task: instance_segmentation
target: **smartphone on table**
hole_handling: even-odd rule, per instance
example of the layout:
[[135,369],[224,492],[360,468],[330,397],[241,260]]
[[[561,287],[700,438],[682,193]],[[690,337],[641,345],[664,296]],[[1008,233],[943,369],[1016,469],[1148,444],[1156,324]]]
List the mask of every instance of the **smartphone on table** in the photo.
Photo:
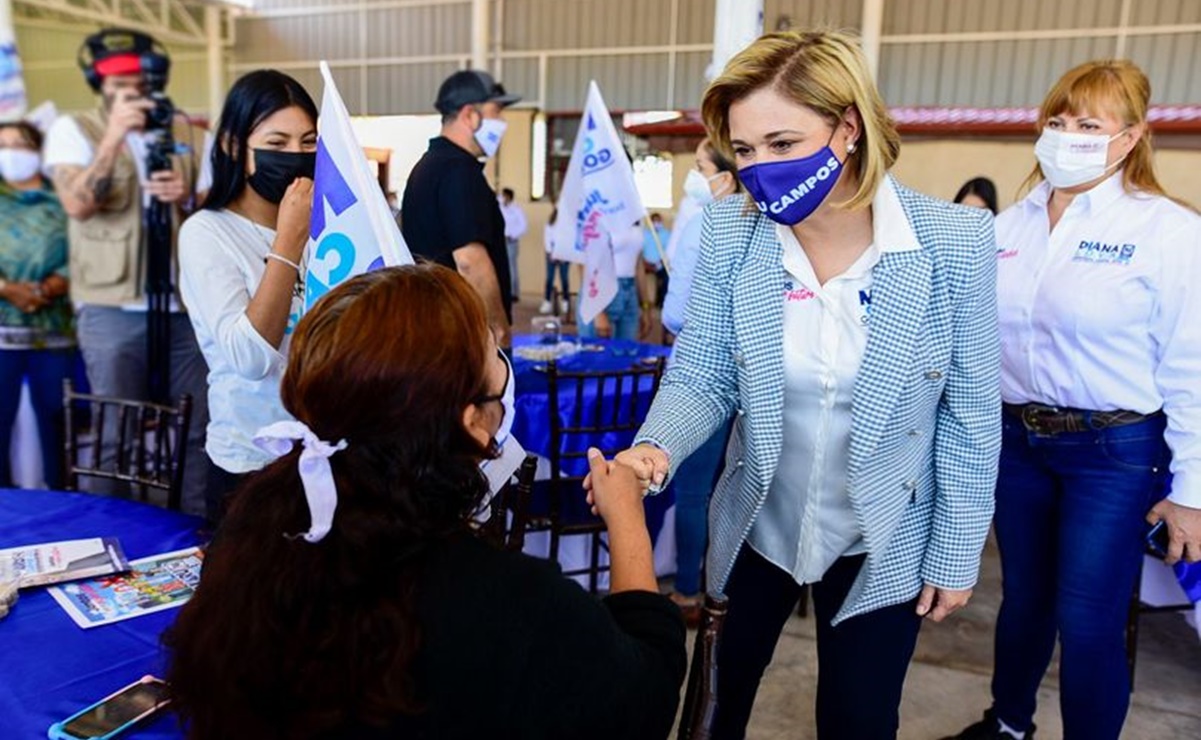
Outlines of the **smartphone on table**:
[[157,713],[167,704],[166,683],[160,679],[147,675],[49,728],[48,737],[52,740],[106,740],[114,738]]

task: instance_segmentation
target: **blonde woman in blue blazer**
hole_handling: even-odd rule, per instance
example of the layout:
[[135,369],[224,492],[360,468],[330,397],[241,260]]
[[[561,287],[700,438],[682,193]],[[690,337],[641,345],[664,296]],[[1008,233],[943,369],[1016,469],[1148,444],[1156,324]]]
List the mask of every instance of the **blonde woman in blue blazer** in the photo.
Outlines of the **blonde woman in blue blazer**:
[[[616,459],[634,468],[648,487],[662,484],[695,449],[732,417],[736,417],[724,474],[710,502],[709,589],[729,595],[729,613],[718,652],[717,738],[742,738],[760,679],[803,584],[811,584],[818,625],[818,737],[841,740],[896,737],[901,689],[923,616],[937,621],[968,603],[991,516],[1000,437],[999,357],[992,216],[915,193],[890,178],[900,141],[854,39],[839,33],[785,33],[766,35],[734,58],[704,94],[703,113],[710,139],[733,157],[754,204],[726,198],[706,210],[699,266],[674,358],[635,446]],[[757,207],[762,213],[745,219],[745,209]]]

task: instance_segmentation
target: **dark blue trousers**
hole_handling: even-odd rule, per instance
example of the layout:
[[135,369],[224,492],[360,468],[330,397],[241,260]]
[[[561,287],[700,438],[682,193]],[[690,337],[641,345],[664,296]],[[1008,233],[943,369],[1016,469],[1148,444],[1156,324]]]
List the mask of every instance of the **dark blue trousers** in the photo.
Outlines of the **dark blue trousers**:
[[1169,454],[1163,439],[1165,421],[1161,415],[1133,425],[1043,437],[1027,431],[1018,418],[1005,415],[997,493],[996,526],[1003,572],[1003,600],[997,622],[995,667],[992,688],[996,716],[1015,729],[1029,730],[1035,710],[1037,690],[1048,666],[1057,638],[1060,644],[1060,700],[1065,740],[1117,740],[1128,710],[1130,687],[1123,633],[1134,583],[1139,571],[1147,511],[1162,494]]
[[47,486],[53,489],[63,486],[61,476],[63,445],[62,413],[63,407],[63,380],[72,374],[75,349],[22,349],[18,350],[0,350],[0,487],[13,486],[10,458],[13,426],[18,410],[22,385],[26,380],[29,384],[32,407],[36,418],[43,463],[43,477]]
[[[895,740],[899,722],[899,706],[906,672],[913,653],[921,622],[915,611],[917,599],[854,617],[834,626],[830,623],[842,605],[866,557],[861,555],[840,558],[811,589],[817,629],[818,673],[816,712],[818,736],[821,740]],[[743,738],[760,680],[771,658],[785,622],[794,612],[801,589],[793,578],[744,543],[725,589],[730,603],[717,654],[718,684],[714,740],[735,740]],[[796,687],[799,701],[804,688]]]

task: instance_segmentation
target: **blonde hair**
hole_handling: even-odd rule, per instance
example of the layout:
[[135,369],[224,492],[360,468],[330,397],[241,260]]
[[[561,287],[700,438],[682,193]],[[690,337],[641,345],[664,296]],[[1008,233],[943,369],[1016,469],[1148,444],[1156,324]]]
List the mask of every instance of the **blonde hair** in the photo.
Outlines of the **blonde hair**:
[[[1146,123],[1151,91],[1150,82],[1141,69],[1129,60],[1118,59],[1089,61],[1072,68],[1061,77],[1048,93],[1040,108],[1037,125],[1040,133],[1051,118],[1066,113],[1074,115],[1092,115],[1107,114],[1122,122],[1125,129]],[[1168,195],[1155,176],[1150,129],[1145,129],[1121,166],[1123,187],[1128,192],[1137,191],[1165,197],[1196,211],[1192,205]],[[1046,179],[1037,161],[1022,186],[1022,191],[1027,191]]]
[[729,61],[724,70],[707,88],[702,103],[702,116],[710,139],[722,154],[732,158],[728,113],[731,105],[758,90],[770,86],[785,97],[814,111],[836,127],[851,107],[858,111],[862,129],[856,151],[847,157],[859,180],[859,187],[852,197],[837,206],[853,209],[869,205],[877,188],[899,155],[900,137],[871,78],[866,60],[856,38],[848,34],[835,31],[788,31],[764,35]]

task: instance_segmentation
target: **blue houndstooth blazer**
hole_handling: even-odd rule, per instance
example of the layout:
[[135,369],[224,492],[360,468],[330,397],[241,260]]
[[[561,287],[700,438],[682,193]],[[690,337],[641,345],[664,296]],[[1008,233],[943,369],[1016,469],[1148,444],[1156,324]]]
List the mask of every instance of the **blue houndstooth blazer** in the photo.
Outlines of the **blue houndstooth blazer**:
[[[873,272],[871,328],[853,394],[848,491],[867,551],[867,561],[835,621],[915,598],[924,582],[948,589],[970,589],[977,580],[980,556],[991,518],[1000,438],[999,345],[996,308],[995,253],[992,217],[983,211],[950,204],[895,185],[898,196],[922,249],[883,253]],[[783,262],[773,221],[747,211],[744,199],[729,198],[710,205],[704,216],[700,261],[675,354],[638,439],[665,448],[674,468],[732,416],[736,416],[724,472],[710,503],[709,588],[720,591],[767,495],[783,444]]]

